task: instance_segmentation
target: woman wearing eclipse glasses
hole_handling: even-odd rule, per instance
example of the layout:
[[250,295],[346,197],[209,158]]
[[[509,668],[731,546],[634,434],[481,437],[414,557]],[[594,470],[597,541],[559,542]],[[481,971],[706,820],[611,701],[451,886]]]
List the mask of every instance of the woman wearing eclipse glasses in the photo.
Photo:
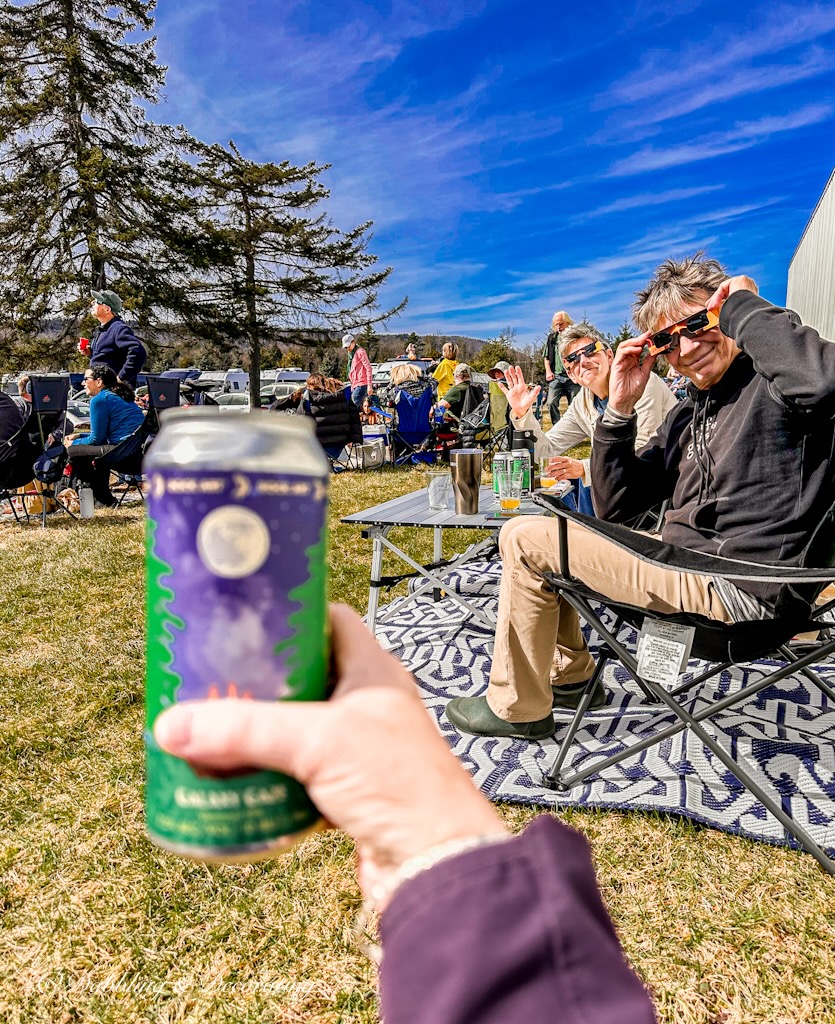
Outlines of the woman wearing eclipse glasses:
[[[558,480],[569,480],[575,483],[575,501],[579,511],[594,515],[590,493],[590,458],[579,460],[565,457],[564,453],[575,445],[592,440],[596,422],[608,405],[610,371],[614,356],[612,348],[595,327],[586,322],[570,326],[560,334],[559,355],[572,382],[580,387],[579,393],[560,419],[547,433],[543,432],[532,411],[539,391],[538,387],[529,390],[520,369],[511,367],[506,372],[506,392],[511,409],[514,429],[533,432],[537,440],[534,455],[537,459],[551,458],[549,472]],[[643,395],[636,405],[637,422],[636,451],[647,442],[677,400],[671,391],[657,375],[651,375]]]

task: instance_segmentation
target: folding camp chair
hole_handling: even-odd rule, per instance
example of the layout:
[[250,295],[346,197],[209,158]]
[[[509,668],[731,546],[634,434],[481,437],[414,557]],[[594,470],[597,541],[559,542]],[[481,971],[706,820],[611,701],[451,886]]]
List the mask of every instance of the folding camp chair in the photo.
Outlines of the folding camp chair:
[[411,461],[434,461],[434,452],[427,450],[434,433],[429,414],[433,404],[433,390],[428,386],[417,398],[404,389],[399,389],[395,399],[395,423],[391,432],[392,461],[397,465],[402,465]]
[[[679,548],[621,526],[569,511],[557,498],[538,494],[534,500],[559,516],[560,573],[544,573],[547,583],[603,638],[602,652],[552,766],[535,782],[550,789],[566,791],[589,778],[688,728],[829,874],[835,874],[835,865],[808,831],[792,814],[792,783],[787,778],[780,793],[770,792],[703,727],[716,714],[785,678],[799,672],[835,705],[835,691],[809,667],[835,653],[835,638],[826,631],[833,603],[816,608],[813,600],[825,585],[835,581],[835,505],[830,509],[807,546],[799,567],[772,566],[706,555]],[[724,578],[733,582],[756,581],[782,584],[772,619],[724,624],[690,613],[662,614],[612,600],[571,575],[568,524],[569,519],[645,561],[679,571]],[[593,690],[608,660],[618,660],[650,702],[664,704],[679,721],[648,737],[625,745],[623,749],[574,771],[563,769],[573,741],[591,700]],[[649,621],[677,624],[693,628],[692,657],[712,663],[711,667],[669,688],[647,677],[647,669],[639,670],[639,658],[619,641],[618,634],[624,621],[639,628]],[[730,695],[718,688],[712,703],[692,714],[677,698],[734,665],[767,657],[777,659],[783,664]],[[800,657],[788,644],[797,633],[824,628],[823,639]],[[615,615],[615,626],[608,627],[591,605],[604,605]]]
[[148,435],[155,435],[159,430],[159,415],[168,409],[175,409],[179,407],[181,382],[179,378],[147,374],[148,396],[148,416],[150,420]]
[[[70,384],[69,376],[53,374],[37,375],[32,374],[30,378],[32,409],[30,415],[35,417],[42,451],[47,454],[47,439],[51,432],[59,428],[63,431],[65,423]],[[45,528],[49,502],[54,502],[56,511],[62,511],[74,519],[79,518],[64,505],[56,499],[55,484],[61,480],[66,460],[58,443],[54,447],[61,455],[61,460],[55,459],[55,473],[37,475],[42,487],[40,492],[42,499],[42,528]]]

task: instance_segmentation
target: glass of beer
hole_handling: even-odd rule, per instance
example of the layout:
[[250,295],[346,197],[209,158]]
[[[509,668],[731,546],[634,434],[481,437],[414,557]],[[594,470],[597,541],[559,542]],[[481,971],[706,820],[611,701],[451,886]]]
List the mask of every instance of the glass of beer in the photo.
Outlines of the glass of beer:
[[550,488],[554,486],[557,481],[555,477],[549,468],[552,461],[551,457],[547,457],[539,460],[540,478],[540,486],[543,488]]
[[520,507],[524,470],[524,461],[520,459],[503,463],[495,466],[494,470],[496,474],[500,509],[504,513],[517,513]]

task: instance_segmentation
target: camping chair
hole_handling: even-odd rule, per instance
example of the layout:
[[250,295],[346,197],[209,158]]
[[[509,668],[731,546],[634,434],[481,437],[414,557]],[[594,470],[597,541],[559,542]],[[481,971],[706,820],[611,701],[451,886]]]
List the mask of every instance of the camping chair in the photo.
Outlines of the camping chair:
[[509,450],[510,442],[509,411],[509,404],[506,396],[495,380],[491,380],[489,386],[490,415],[489,420],[489,435],[485,450],[488,454]]
[[168,377],[148,374],[147,378],[148,394],[148,417],[150,421],[148,435],[159,433],[160,424],[159,419],[161,413],[168,409],[174,409],[179,408],[181,380],[176,377]]
[[[14,434],[0,443],[0,503],[8,502],[9,508],[16,522],[22,522],[21,515],[28,523],[29,515],[22,490],[33,478],[33,464],[41,449],[30,435],[31,404],[27,403],[23,420]],[[20,502],[20,508],[15,502]]]
[[42,453],[37,459],[40,469],[35,470],[34,475],[41,484],[42,510],[42,528],[46,528],[46,518],[50,501],[54,503],[55,510],[62,511],[74,519],[79,518],[56,498],[55,486],[62,478],[67,459],[63,444],[59,441],[51,447],[47,447],[47,439],[51,432],[59,428],[64,430],[70,385],[70,378],[64,374],[30,375],[31,395],[31,417],[35,416]]
[[398,390],[395,400],[395,421],[391,433],[392,462],[396,465],[402,465],[412,461],[434,462],[435,458],[434,452],[428,450],[434,434],[433,427],[430,421],[430,413],[433,403],[433,391],[428,386],[419,397],[414,397],[403,389]]
[[[835,649],[835,639],[826,628],[835,601],[816,609],[813,597],[835,579],[835,504],[828,512],[804,551],[800,567],[775,566],[711,556],[676,547],[623,526],[569,511],[557,498],[539,494],[533,500],[559,516],[560,572],[543,574],[549,584],[600,636],[603,642],[599,659],[552,765],[536,783],[564,793],[583,780],[689,729],[807,852],[813,856],[827,873],[835,875],[835,864],[791,811],[796,784],[786,778],[780,792],[768,792],[728,749],[719,744],[703,725],[713,716],[789,676],[799,672],[835,704],[835,690],[810,669],[811,663],[825,660]],[[722,623],[691,613],[661,614],[612,600],[571,575],[568,527],[569,519],[647,562],[684,571],[735,580],[782,583],[773,618],[767,620]],[[678,722],[576,770],[564,768],[573,740],[589,705],[594,687],[610,658],[618,660],[650,702],[666,705]],[[639,670],[639,658],[619,641],[618,634],[624,621],[639,629],[649,622],[671,623],[692,628],[692,657],[712,663],[707,669],[669,688],[647,677],[647,669]],[[676,698],[733,666],[765,657],[779,660],[782,664],[728,696],[718,686],[711,703],[692,713]],[[800,657],[788,644],[797,633],[823,628],[823,639]],[[592,605],[603,605],[615,615],[614,627],[606,626]]]

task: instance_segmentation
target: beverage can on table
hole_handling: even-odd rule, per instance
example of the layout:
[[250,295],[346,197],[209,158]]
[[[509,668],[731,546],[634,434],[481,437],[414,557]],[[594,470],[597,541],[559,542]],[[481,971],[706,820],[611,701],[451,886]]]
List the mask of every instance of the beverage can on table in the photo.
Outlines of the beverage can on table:
[[524,461],[523,472],[522,497],[530,497],[531,491],[531,473],[530,454],[525,450],[513,450],[515,451],[497,453],[493,455],[492,465],[493,473],[493,489],[496,503],[498,504],[498,475],[496,471],[496,466],[506,464],[510,466],[514,461]]
[[256,413],[228,418],[200,409],[169,412],[144,465],[149,482],[146,563],[146,823],[149,837],[164,849],[202,860],[240,863],[278,854],[321,825],[320,816],[300,782],[278,772],[256,771],[221,778],[197,773],[184,761],[163,752],[153,738],[154,721],[165,708],[182,701],[211,699],[316,700],[325,698],[329,656],[326,592],[327,488],[330,468],[309,419]]

